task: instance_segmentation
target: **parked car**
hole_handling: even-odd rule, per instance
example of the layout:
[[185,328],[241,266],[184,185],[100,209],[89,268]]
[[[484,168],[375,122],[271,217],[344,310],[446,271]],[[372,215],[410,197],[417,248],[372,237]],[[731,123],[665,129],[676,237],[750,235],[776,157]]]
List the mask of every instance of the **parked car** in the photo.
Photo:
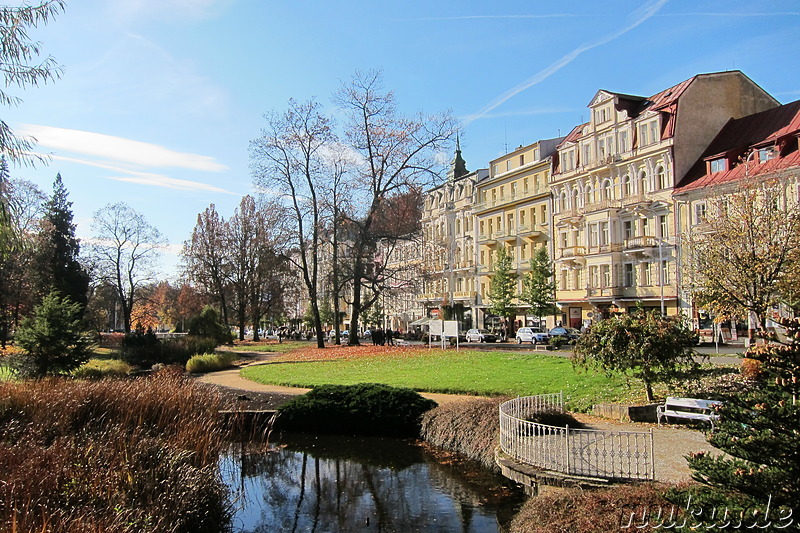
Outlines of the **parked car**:
[[540,328],[530,327],[520,327],[516,333],[516,340],[519,345],[524,342],[528,342],[532,344],[547,344],[549,341],[549,334]]
[[554,327],[549,332],[550,337],[562,337],[566,339],[571,344],[575,342],[579,339],[581,334],[580,331],[574,328],[560,327]]
[[465,338],[466,342],[492,342],[492,343],[497,341],[497,337],[495,334],[491,333],[484,329],[471,329],[466,332]]

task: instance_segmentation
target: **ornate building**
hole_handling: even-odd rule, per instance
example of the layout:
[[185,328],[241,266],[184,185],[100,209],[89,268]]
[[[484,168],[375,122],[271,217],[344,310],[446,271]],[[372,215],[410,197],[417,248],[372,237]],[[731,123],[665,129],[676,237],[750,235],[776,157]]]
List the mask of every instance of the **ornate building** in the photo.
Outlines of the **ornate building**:
[[553,195],[553,224],[558,301],[565,325],[577,327],[592,320],[639,305],[675,314],[679,309],[677,284],[676,223],[672,194],[676,181],[688,171],[727,121],[777,106],[777,101],[738,70],[699,75],[649,97],[635,96],[599,90],[589,104],[591,120],[575,128],[559,146],[550,184]]

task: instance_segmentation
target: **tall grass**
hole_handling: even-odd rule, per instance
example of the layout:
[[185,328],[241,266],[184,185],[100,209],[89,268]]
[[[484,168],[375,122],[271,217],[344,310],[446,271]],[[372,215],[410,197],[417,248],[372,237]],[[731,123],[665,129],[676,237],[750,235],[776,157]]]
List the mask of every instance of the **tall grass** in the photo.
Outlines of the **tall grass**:
[[220,370],[232,367],[234,362],[239,358],[238,353],[226,351],[225,352],[209,353],[195,355],[190,358],[186,364],[186,371],[190,373],[206,373]]
[[16,383],[0,383],[0,470],[3,476],[0,486],[0,530],[20,532],[48,531],[113,533],[120,532],[217,532],[223,529],[230,516],[226,489],[218,477],[215,463],[224,441],[217,415],[220,398],[210,391],[168,370],[140,380],[104,380],[92,382],[54,379]]

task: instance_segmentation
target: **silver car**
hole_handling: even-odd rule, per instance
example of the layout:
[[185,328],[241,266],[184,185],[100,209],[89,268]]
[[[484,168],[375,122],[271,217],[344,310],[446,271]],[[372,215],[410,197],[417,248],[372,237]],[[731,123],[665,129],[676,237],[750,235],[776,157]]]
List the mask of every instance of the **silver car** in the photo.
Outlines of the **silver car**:
[[528,342],[532,344],[547,344],[550,337],[548,333],[539,328],[529,327],[522,327],[517,330],[516,335],[516,340],[519,345],[524,342]]

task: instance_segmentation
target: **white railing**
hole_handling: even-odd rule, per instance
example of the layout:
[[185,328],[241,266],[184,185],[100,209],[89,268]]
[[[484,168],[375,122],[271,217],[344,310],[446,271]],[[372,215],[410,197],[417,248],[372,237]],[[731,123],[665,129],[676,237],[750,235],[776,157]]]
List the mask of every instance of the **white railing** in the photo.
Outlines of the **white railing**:
[[521,462],[549,470],[572,475],[618,479],[655,480],[653,432],[641,432],[589,430],[550,426],[529,421],[532,416],[543,411],[563,411],[563,393],[558,393],[512,399],[500,405],[500,444],[503,452]]

